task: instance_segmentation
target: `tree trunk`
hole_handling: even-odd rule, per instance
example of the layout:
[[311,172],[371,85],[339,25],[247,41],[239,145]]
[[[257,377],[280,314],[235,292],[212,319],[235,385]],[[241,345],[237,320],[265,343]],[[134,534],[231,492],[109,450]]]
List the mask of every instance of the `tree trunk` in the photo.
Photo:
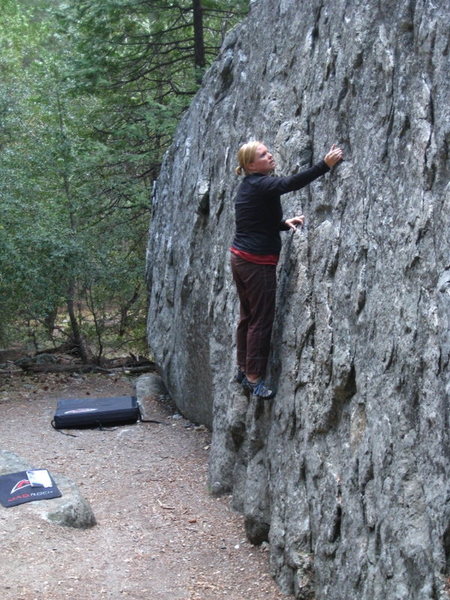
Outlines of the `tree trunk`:
[[55,327],[56,320],[58,312],[57,306],[56,308],[52,308],[44,318],[44,324],[47,332],[50,338],[53,339],[53,334]]
[[204,36],[203,21],[203,9],[201,0],[193,0],[193,14],[194,36],[194,59],[196,71],[196,77],[197,83],[201,83],[204,68],[206,63],[205,58]]
[[119,337],[122,338],[125,334],[128,326],[129,318],[129,312],[131,308],[136,302],[139,298],[139,286],[134,291],[134,293],[130,300],[126,302],[125,306],[121,307],[120,312],[121,318],[120,316]]
[[67,308],[71,326],[73,343],[78,349],[80,357],[83,363],[89,363],[89,354],[82,336],[77,318],[76,319],[74,298],[75,294],[75,285],[72,280],[69,287],[67,297]]

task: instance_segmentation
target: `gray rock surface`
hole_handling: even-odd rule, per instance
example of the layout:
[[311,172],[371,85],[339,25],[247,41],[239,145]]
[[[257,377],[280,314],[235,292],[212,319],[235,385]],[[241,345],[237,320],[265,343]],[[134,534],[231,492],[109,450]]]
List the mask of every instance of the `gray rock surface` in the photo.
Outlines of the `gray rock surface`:
[[[269,540],[271,569],[282,589],[302,599],[335,600],[431,600],[447,598],[450,536],[448,417],[450,342],[450,123],[449,14],[447,1],[258,0],[244,23],[228,35],[219,57],[205,77],[204,84],[181,123],[156,185],[148,251],[148,279],[150,288],[149,341],[172,398],[185,416],[214,428],[210,460],[210,486],[213,493],[233,492],[234,506],[245,515],[247,535],[256,543]],[[274,151],[281,174],[294,172],[320,159],[334,141],[344,146],[346,161],[333,172],[302,191],[283,197],[286,217],[303,212],[308,220],[304,231],[286,235],[279,267],[279,289],[270,378],[279,390],[274,403],[248,402],[231,380],[234,372],[234,332],[238,306],[231,278],[227,250],[233,235],[233,196],[239,181],[233,174],[237,146],[249,139],[262,139]]]
[[[49,470],[56,484],[62,495],[61,497],[31,502],[8,508],[4,508],[0,506],[0,510],[8,511],[4,513],[12,518],[18,516],[22,511],[30,512],[43,519],[58,525],[84,529],[96,525],[96,520],[90,505],[82,496],[77,485],[65,476]],[[36,467],[28,463],[12,452],[0,450],[0,475],[32,469]]]
[[147,419],[153,418],[154,408],[155,401],[173,407],[173,403],[166,388],[163,380],[159,374],[153,373],[152,373],[138,377],[135,382],[135,395],[137,399],[142,418]]

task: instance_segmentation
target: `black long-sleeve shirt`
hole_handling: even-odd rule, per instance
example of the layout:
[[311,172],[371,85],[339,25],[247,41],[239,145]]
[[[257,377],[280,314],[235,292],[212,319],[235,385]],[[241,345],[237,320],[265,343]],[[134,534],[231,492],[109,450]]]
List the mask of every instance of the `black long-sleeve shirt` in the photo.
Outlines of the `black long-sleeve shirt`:
[[283,220],[283,214],[281,204],[281,195],[304,187],[330,170],[323,160],[312,167],[292,176],[278,177],[256,173],[245,176],[238,189],[235,201],[236,229],[235,236],[232,244],[233,248],[254,254],[263,255],[279,254],[281,247],[280,230],[288,229]]

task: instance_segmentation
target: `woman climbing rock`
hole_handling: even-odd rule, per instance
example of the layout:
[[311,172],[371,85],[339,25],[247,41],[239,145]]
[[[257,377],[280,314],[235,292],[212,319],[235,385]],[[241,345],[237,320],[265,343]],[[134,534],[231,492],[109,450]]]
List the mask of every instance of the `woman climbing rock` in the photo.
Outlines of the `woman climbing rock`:
[[237,381],[258,398],[269,399],[276,394],[267,387],[264,380],[269,355],[271,335],[275,311],[276,285],[276,268],[281,247],[280,231],[294,229],[305,222],[303,215],[284,220],[280,201],[281,195],[302,188],[326,173],[343,158],[343,152],[335,144],[319,163],[295,175],[284,177],[274,177],[275,162],[272,155],[264,144],[258,141],[251,141],[240,147],[237,157],[239,165],[236,170],[237,175],[244,175],[235,199],[236,230],[231,249],[231,267],[240,302],[240,317],[237,329],[237,358],[238,368]]

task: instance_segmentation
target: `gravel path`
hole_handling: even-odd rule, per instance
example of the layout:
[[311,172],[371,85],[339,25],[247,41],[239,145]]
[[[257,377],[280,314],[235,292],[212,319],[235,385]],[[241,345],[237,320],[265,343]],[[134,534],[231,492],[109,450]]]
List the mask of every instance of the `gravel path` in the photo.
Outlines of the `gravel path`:
[[279,591],[269,575],[267,554],[264,549],[251,546],[245,539],[242,517],[231,509],[229,498],[212,498],[206,488],[209,432],[173,415],[167,407],[155,402],[150,417],[169,423],[165,425],[140,423],[108,430],[77,430],[74,437],[64,435],[52,429],[50,424],[58,398],[127,395],[133,394],[133,380],[123,376],[88,375],[84,376],[49,375],[14,377],[0,382],[0,448],[17,454],[36,468],[46,468],[53,473],[62,473],[77,483],[94,510],[98,525],[85,531],[50,524],[27,511],[24,505],[6,509],[0,506],[0,597],[4,600],[96,600],[100,599],[197,600],[288,600]]

